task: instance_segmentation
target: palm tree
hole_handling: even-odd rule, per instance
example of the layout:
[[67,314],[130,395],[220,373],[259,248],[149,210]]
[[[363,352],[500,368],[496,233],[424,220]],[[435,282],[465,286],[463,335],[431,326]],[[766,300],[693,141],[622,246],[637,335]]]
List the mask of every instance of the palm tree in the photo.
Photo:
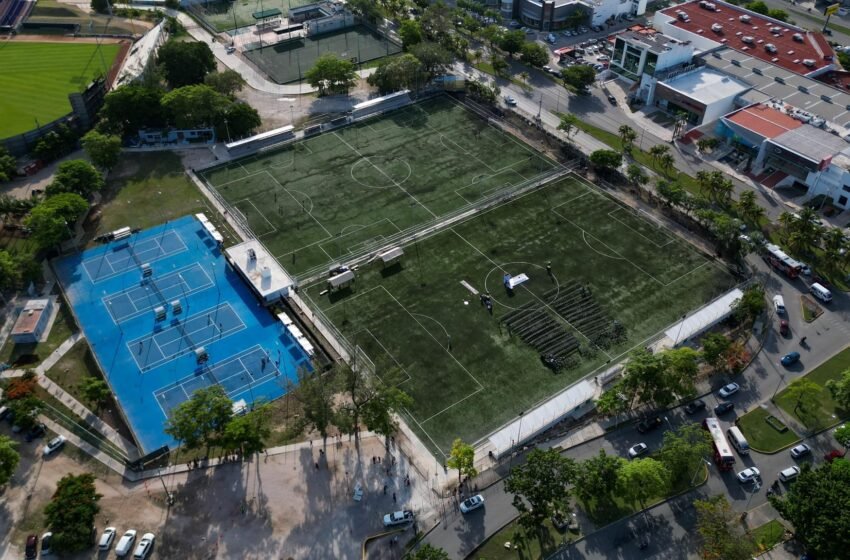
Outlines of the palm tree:
[[823,256],[826,266],[833,270],[841,269],[847,253],[848,245],[842,230],[838,228],[831,228],[824,233],[822,241],[824,252]]
[[661,157],[670,152],[670,147],[665,144],[659,144],[653,146],[649,149],[649,153],[652,158],[653,162],[657,163],[660,161]]
[[623,153],[631,153],[631,149],[634,141],[637,137],[636,133],[630,126],[626,125],[621,125],[618,130],[621,140]]
[[814,209],[805,206],[800,212],[796,220],[795,227],[802,250],[809,252],[819,243],[823,228],[820,224]]
[[781,235],[783,239],[787,240],[790,236],[793,231],[795,225],[796,217],[789,212],[783,211],[780,215],[777,220],[780,226]]
[[757,226],[765,213],[764,209],[758,205],[755,192],[747,190],[741,193],[736,205],[738,212],[744,221],[753,226]]
[[665,174],[669,173],[669,172],[673,167],[675,163],[675,159],[673,155],[669,153],[663,153],[659,158],[659,163],[662,169],[665,170]]

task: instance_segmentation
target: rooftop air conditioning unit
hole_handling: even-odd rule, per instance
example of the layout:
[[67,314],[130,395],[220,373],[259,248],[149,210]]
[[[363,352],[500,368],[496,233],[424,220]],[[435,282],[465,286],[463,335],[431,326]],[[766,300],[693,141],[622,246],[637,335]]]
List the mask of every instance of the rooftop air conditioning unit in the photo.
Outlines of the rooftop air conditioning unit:
[[815,66],[816,62],[815,60],[811,59],[803,59],[802,62],[803,65],[811,68]]
[[748,23],[751,21],[751,17],[748,15],[742,15],[738,17],[741,22]]
[[745,36],[741,37],[742,42],[749,44],[753,44],[754,42],[754,38],[751,36]]
[[711,30],[717,33],[723,32],[722,31],[723,27],[722,25],[718,23],[714,23],[711,27]]
[[777,48],[774,44],[770,43],[768,43],[764,45],[765,50],[770,53],[775,53],[777,52]]
[[794,41],[802,43],[803,41],[804,43],[804,38],[802,34],[798,33],[795,33],[792,37]]

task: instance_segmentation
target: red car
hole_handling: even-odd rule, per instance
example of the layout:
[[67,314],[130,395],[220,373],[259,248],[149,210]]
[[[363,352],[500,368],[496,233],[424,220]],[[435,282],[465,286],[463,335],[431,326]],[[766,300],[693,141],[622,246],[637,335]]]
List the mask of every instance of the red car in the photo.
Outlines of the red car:
[[842,458],[846,455],[846,451],[842,452],[838,450],[832,450],[824,455],[824,460],[829,463],[833,461],[838,458]]
[[779,328],[779,331],[782,336],[788,336],[790,332],[790,330],[789,325],[787,320],[781,320]]

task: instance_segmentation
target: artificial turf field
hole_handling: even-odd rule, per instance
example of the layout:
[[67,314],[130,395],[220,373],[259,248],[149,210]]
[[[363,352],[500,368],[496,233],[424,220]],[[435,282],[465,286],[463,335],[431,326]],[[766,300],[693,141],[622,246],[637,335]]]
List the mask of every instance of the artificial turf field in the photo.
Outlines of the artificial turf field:
[[94,77],[107,74],[120,50],[119,44],[101,44],[98,52],[98,45],[90,43],[70,43],[66,42],[48,43],[17,41],[5,41],[0,46],[0,115],[0,138],[5,138],[31,130],[38,124],[44,125],[70,112],[71,106],[68,97],[70,93],[83,90]]
[[282,17],[286,16],[291,8],[295,8],[316,2],[313,0],[255,0],[251,1],[241,0],[214,0],[195,4],[194,9],[218,31],[229,31],[239,28],[254,25],[256,21],[251,14],[255,12],[265,11],[277,8],[282,11]]
[[204,171],[201,176],[247,219],[247,224],[290,273],[297,275],[380,245],[387,237],[431,221],[511,185],[517,185],[554,169],[556,165],[447,97],[437,97],[352,126],[302,140],[279,151],[253,156]]
[[[474,442],[561,389],[643,343],[680,317],[733,287],[735,280],[726,270],[672,234],[592,186],[570,176],[546,185],[405,248],[405,258],[393,269],[382,269],[374,264],[359,267],[354,289],[326,294],[323,280],[301,291],[352,343],[362,347],[380,373],[397,367],[401,372],[401,386],[415,401],[408,413],[412,425],[435,452],[447,454],[455,437]],[[560,329],[572,334],[582,347],[582,356],[573,367],[555,373],[543,365],[537,350],[506,329],[504,321],[512,312],[528,305],[534,306]],[[606,347],[595,346],[595,321],[616,321],[625,327],[625,337]],[[525,274],[531,279],[508,293],[503,284],[503,274]],[[492,316],[473,292],[461,282],[492,296],[494,303]],[[576,295],[583,287],[592,298],[577,303]],[[548,276],[544,265],[551,259],[552,275]],[[582,317],[591,312],[590,322]]]

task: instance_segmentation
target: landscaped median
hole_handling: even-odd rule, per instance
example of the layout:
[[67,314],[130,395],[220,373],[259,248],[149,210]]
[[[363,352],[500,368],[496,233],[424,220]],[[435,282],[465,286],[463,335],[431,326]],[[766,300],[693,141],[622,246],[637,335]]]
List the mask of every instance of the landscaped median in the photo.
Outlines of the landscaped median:
[[778,418],[772,415],[764,408],[759,407],[738,418],[736,423],[746,438],[752,450],[761,453],[771,454],[779,451],[797,442],[800,438]]
[[843,418],[850,416],[850,411],[841,409],[830,393],[826,388],[826,383],[831,380],[839,380],[842,372],[850,368],[850,346],[837,354],[801,378],[797,382],[804,379],[812,383],[809,390],[802,391],[796,390],[793,386],[785,389],[777,394],[773,400],[783,411],[813,432],[827,428],[837,423]]

